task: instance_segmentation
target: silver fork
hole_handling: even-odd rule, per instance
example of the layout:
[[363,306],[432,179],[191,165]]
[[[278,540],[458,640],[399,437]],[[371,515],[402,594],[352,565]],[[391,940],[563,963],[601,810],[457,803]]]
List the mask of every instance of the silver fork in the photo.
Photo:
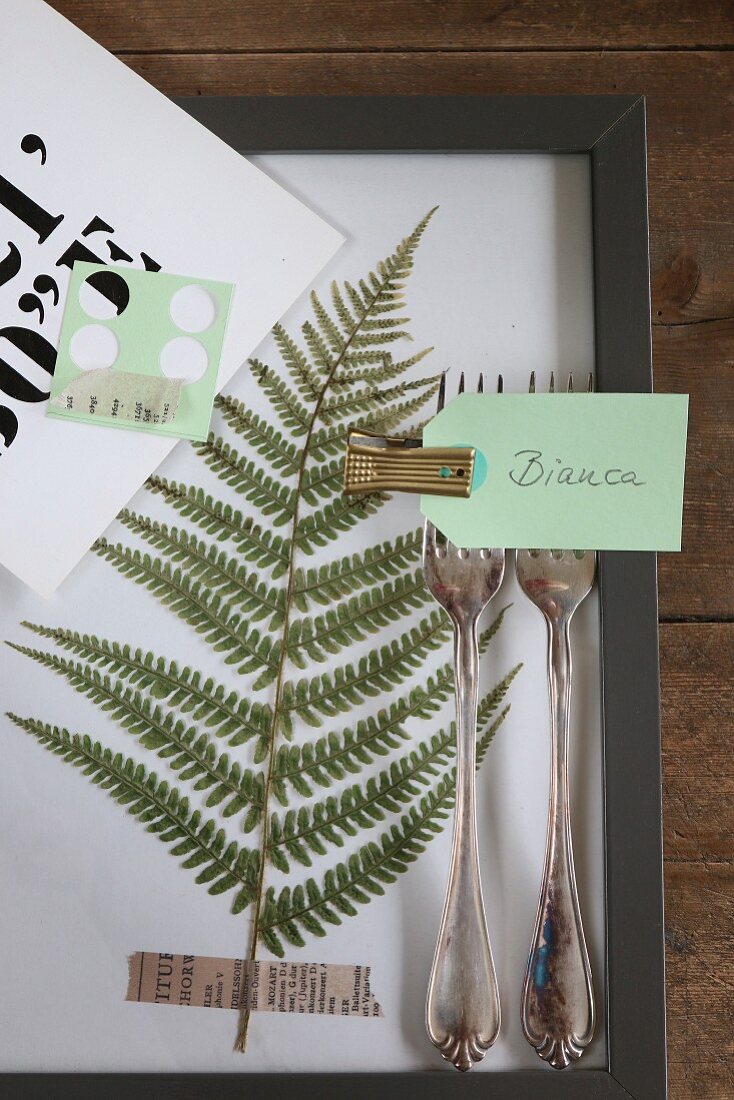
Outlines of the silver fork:
[[[499,995],[483,904],[478,859],[475,794],[475,772],[478,671],[477,623],[481,613],[500,586],[504,573],[505,549],[459,549],[450,544],[427,519],[424,526],[423,569],[428,588],[453,621],[454,631],[455,675],[457,718],[456,797],[452,851],[447,891],[427,994],[426,1021],[429,1037],[445,1058],[463,1072],[482,1059],[499,1034],[500,1022]],[[439,388],[438,410],[443,409],[445,398],[445,374]],[[464,390],[464,374],[460,375],[459,394]],[[480,376],[479,393],[484,388]]]
[[[516,573],[522,591],[542,612],[548,628],[548,672],[551,742],[551,779],[545,861],[537,915],[522,996],[522,1028],[527,1040],[550,1065],[561,1070],[580,1057],[594,1034],[595,1012],[591,972],[582,924],[575,875],[570,824],[568,774],[569,717],[572,668],[569,627],[572,616],[593,585],[596,560],[595,552],[516,550]],[[534,392],[535,380],[533,372],[529,391]],[[573,390],[572,376],[569,376],[569,393]],[[551,393],[555,384],[551,374]]]

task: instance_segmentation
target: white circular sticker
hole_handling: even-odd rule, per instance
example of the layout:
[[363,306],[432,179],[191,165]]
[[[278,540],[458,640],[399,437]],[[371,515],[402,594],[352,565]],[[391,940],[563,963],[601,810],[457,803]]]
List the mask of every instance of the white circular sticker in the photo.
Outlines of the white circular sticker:
[[71,338],[69,346],[69,354],[72,360],[80,369],[91,370],[111,367],[117,359],[119,352],[119,346],[116,336],[110,329],[103,325],[91,324],[78,329]]
[[188,383],[198,381],[205,373],[208,366],[208,358],[206,350],[200,342],[191,337],[187,336],[172,339],[163,348],[160,355],[160,364],[162,372],[170,379],[181,379]]
[[216,317],[217,305],[211,294],[202,287],[193,284],[181,288],[173,295],[170,305],[170,315],[177,327],[188,333],[199,333],[204,331],[212,325]]

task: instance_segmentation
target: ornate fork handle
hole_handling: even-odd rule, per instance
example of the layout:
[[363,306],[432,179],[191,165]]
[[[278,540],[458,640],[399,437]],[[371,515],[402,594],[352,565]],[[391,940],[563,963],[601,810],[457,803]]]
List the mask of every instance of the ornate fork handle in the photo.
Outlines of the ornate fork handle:
[[455,668],[457,705],[457,782],[453,842],[447,891],[428,991],[426,1021],[430,1038],[445,1058],[461,1070],[469,1070],[475,1061],[479,1061],[496,1039],[500,1025],[499,995],[484,911],[478,862],[475,791],[475,770],[478,675],[477,618],[452,615],[454,619]]
[[552,619],[546,615],[549,639],[548,656],[548,674],[551,709],[551,786],[544,872],[534,934],[523,991],[522,1022],[526,1038],[554,1068],[563,1068],[580,1056],[592,1037],[594,1029],[594,1003],[591,973],[580,913],[575,876],[569,814],[568,773],[569,710],[572,665],[569,632],[570,615]]

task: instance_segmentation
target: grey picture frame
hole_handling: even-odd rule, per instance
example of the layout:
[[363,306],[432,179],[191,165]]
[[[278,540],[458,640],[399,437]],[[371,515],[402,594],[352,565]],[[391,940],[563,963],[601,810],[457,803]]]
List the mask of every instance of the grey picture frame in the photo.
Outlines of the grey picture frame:
[[[346,1095],[355,1100],[380,1096],[414,1100],[452,1100],[458,1096],[499,1100],[664,1100],[666,1094],[663,896],[656,562],[654,553],[618,553],[600,555],[605,858],[607,1068],[586,1070],[581,1062],[559,1073],[539,1064],[537,1070],[460,1075],[438,1066],[436,1072],[403,1073],[329,1074],[4,1074],[5,1096],[28,1098],[54,1096],[88,1100],[145,1096],[186,1100],[212,1095],[220,1099],[329,1100]],[[596,383],[601,392],[650,392],[652,383],[647,207],[645,104],[642,96],[464,97],[191,97],[175,101],[201,123],[240,152],[344,152],[583,153],[590,157],[593,219]]]

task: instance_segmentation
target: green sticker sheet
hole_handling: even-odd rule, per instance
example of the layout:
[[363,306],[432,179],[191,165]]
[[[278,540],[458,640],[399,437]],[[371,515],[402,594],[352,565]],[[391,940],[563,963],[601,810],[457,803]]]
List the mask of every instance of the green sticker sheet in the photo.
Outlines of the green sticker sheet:
[[680,550],[688,401],[687,395],[585,394],[464,394],[456,398],[424,428],[424,446],[474,446],[478,452],[472,491],[468,500],[421,496],[421,510],[454,544],[465,547],[548,548],[615,550]]
[[77,262],[72,270],[47,416],[199,440],[207,437],[230,304],[234,288],[232,284],[159,272],[143,271],[122,266]]

